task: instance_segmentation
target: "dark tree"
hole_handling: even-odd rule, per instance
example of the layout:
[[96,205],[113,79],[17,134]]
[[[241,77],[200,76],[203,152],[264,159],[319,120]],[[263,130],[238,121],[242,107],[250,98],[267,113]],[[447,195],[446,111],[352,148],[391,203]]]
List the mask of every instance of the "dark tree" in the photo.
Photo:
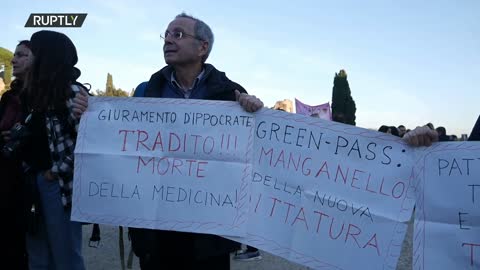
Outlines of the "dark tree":
[[339,122],[352,125],[356,124],[355,120],[356,106],[354,101],[351,95],[351,93],[345,70],[340,70],[340,72],[335,74],[333,90],[332,95],[332,117],[333,121]]

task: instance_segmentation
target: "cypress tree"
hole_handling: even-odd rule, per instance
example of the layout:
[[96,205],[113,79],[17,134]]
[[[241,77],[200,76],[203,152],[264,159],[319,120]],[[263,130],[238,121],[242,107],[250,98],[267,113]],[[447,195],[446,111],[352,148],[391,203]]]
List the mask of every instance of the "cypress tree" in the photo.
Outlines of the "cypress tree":
[[347,78],[346,71],[341,69],[339,73],[335,73],[334,84],[332,94],[332,117],[333,121],[339,122],[352,125],[355,125],[356,116],[355,115],[356,111],[356,107],[355,102],[351,96],[351,92]]

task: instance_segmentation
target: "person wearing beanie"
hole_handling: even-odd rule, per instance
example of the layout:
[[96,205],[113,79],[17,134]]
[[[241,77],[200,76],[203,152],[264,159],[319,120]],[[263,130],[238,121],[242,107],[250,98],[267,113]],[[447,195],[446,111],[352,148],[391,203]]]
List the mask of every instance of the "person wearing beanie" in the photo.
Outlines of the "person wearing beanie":
[[30,39],[33,61],[25,83],[25,89],[21,95],[25,118],[23,122],[28,134],[21,144],[21,156],[32,191],[27,198],[27,205],[37,214],[35,218],[30,217],[30,221],[26,244],[30,269],[85,270],[81,249],[82,237],[82,230],[81,223],[70,221],[71,207],[71,200],[73,184],[74,152],[79,121],[74,109],[73,102],[76,93],[80,92],[86,94],[80,85],[75,83],[80,75],[80,71],[75,66],[78,60],[77,51],[72,41],[64,34],[52,31],[40,31],[33,34]]

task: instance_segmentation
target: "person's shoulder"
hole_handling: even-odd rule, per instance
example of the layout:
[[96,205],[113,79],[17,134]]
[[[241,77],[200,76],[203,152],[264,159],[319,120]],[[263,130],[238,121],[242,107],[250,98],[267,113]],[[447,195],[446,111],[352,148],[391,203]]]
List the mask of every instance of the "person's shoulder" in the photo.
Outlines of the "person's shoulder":
[[161,83],[164,81],[169,79],[172,71],[174,69],[170,66],[166,66],[161,69],[153,74],[151,76],[148,82],[155,86],[159,83]]
[[242,86],[238,83],[228,78],[225,72],[221,71],[220,71],[210,64],[205,64],[207,73],[214,82],[226,85],[228,89],[232,90],[238,90],[242,93],[247,93],[247,92],[243,86]]
[[4,107],[4,104],[8,103],[10,99],[13,95],[11,91],[13,90],[8,90],[4,92],[0,97],[0,110],[1,112],[3,105]]
[[1,96],[2,99],[7,99],[12,96],[16,95],[19,92],[13,89],[8,89],[10,90],[6,90]]
[[151,79],[150,80],[153,78],[160,77],[164,77],[168,78],[170,75],[173,69],[171,66],[167,65],[168,66],[165,66],[156,72],[151,75]]
[[145,92],[148,85],[148,81],[143,81],[145,82],[140,83],[135,89],[133,96],[134,97],[143,97],[145,96]]
[[230,86],[233,90],[237,90],[241,93],[245,93],[248,94],[248,93],[244,87],[238,83],[237,83],[233,81],[229,80]]
[[148,85],[148,81],[143,81],[145,82],[141,82],[136,88],[136,89],[146,87]]
[[154,73],[153,73],[148,81],[141,82],[135,89],[133,96],[134,97],[145,97],[146,94],[149,87],[152,88],[157,88],[162,86],[165,80],[168,76],[166,75],[171,73],[171,68],[170,66],[166,66]]

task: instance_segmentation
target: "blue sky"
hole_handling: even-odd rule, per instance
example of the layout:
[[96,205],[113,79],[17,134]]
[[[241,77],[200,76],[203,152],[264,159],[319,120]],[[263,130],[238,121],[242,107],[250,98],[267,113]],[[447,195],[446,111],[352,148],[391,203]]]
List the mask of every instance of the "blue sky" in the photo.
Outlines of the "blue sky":
[[211,26],[216,38],[212,53],[208,61],[261,99],[270,107],[278,100],[297,98],[310,105],[316,105],[330,101],[335,72],[345,68],[357,109],[357,127],[376,128],[383,124],[392,125],[403,124],[410,128],[430,122],[446,127],[449,134],[469,133],[479,114],[480,42],[480,0],[447,1],[443,0],[415,1],[366,0],[320,1],[243,0],[239,1],[201,1],[185,0],[167,1],[139,0],[135,1],[109,0],[95,1],[25,0],[20,2],[10,1],[2,2],[2,28],[0,46],[13,50],[19,40],[29,38],[31,34],[39,29],[23,27],[30,13],[89,13],[81,29],[53,29],[69,35],[77,47],[79,58],[78,67],[83,71],[80,81],[92,83],[92,89],[105,89],[107,71],[111,73],[116,87],[130,90],[165,65],[162,52],[162,41],[159,37],[176,14],[184,11],[201,19]]

